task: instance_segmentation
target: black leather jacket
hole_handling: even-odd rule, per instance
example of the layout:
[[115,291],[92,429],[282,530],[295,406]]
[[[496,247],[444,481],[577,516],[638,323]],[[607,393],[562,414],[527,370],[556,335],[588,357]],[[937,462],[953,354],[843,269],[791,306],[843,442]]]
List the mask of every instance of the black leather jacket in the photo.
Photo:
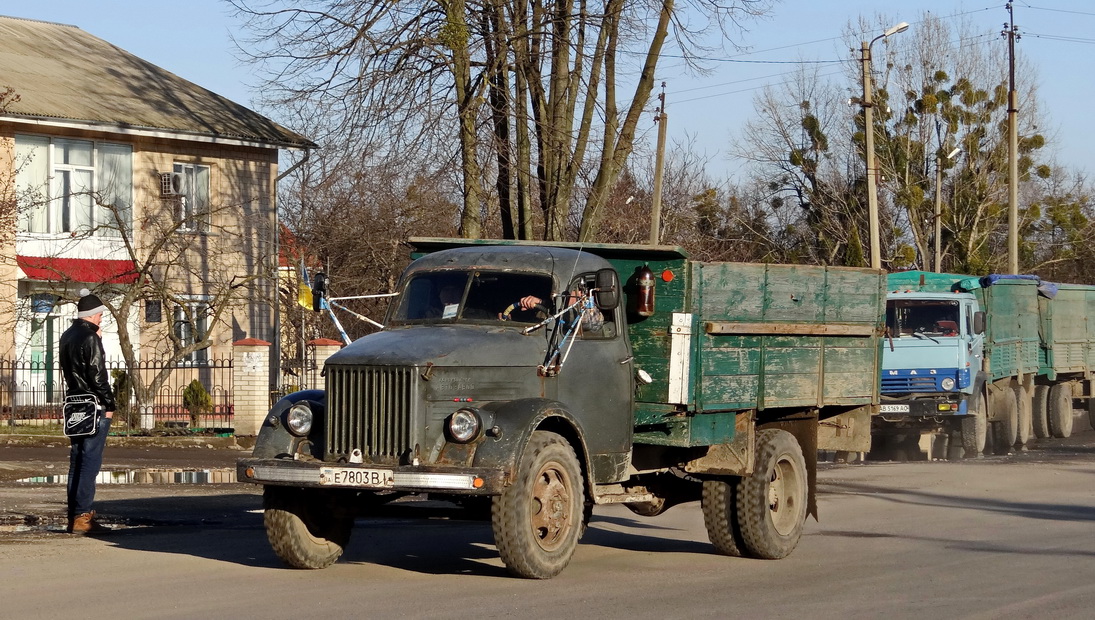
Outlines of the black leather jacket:
[[105,354],[101,340],[97,333],[99,329],[97,325],[82,319],[75,319],[72,326],[63,333],[59,342],[60,363],[67,388],[67,395],[94,394],[105,411],[115,411],[115,402],[105,362]]

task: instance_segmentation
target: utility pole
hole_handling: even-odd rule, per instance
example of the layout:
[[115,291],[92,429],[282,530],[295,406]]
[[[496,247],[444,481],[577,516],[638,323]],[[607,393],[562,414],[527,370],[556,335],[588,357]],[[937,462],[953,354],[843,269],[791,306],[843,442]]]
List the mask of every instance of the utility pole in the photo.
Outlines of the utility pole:
[[658,125],[658,132],[653,191],[650,236],[649,242],[652,246],[659,244],[660,236],[660,223],[664,156],[667,124],[665,89],[666,84],[663,80],[661,84],[662,91],[658,96],[660,104],[654,120]]
[[1019,38],[1018,31],[1014,24],[1012,2],[1007,2],[1006,7],[1009,13],[1009,22],[1004,24],[1002,35],[1008,37],[1009,65],[1008,118],[1008,154],[1009,158],[1008,191],[1009,196],[1008,211],[1008,273],[1019,274],[1018,240],[1018,155],[1017,96],[1015,82],[1015,41]]
[[871,269],[881,269],[881,251],[879,215],[877,192],[877,172],[874,148],[873,99],[873,87],[871,75],[871,48],[876,41],[907,30],[910,24],[902,21],[869,41],[864,40],[861,44],[860,57],[862,68],[862,77],[863,95],[860,102],[863,108],[864,118],[866,178],[867,184]]

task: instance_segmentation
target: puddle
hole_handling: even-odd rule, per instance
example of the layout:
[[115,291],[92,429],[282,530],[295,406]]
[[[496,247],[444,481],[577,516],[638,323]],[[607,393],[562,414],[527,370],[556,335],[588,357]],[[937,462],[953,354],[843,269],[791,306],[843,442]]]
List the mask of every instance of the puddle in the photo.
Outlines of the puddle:
[[[158,485],[177,484],[219,484],[236,482],[236,471],[233,467],[223,469],[143,469],[108,471],[102,471],[97,478],[97,484],[154,484]],[[68,484],[68,474],[36,476],[20,479],[15,482],[33,484]]]

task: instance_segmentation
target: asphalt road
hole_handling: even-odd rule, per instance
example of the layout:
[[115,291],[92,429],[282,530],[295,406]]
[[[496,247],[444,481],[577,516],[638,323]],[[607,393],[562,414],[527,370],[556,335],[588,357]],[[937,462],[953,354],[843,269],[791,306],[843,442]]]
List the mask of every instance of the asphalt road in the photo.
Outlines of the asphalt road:
[[[262,530],[258,490],[245,484],[101,486],[99,509],[123,527],[106,537],[80,538],[35,527],[0,532],[0,611],[9,618],[245,618],[338,617],[393,618],[737,618],[1090,618],[1095,607],[1095,433],[1086,430],[1067,440],[1044,441],[1022,454],[965,461],[825,465],[819,475],[821,521],[810,520],[798,549],[783,561],[758,561],[716,556],[708,542],[698,504],[681,505],[656,518],[641,518],[618,506],[599,507],[571,565],[555,579],[542,582],[509,578],[497,556],[488,523],[454,519],[447,513],[413,507],[358,521],[348,551],[337,564],[320,572],[282,569]],[[47,510],[63,506],[63,488],[0,481],[1,512]],[[197,448],[175,458],[212,464],[235,459],[219,450]],[[11,448],[1,448],[0,470],[14,471]]]

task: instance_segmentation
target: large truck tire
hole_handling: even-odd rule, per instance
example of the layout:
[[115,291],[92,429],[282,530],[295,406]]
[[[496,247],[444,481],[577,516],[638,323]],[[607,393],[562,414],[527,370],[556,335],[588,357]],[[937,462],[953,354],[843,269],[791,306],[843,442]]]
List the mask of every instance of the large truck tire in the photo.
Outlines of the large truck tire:
[[1034,436],[1039,439],[1047,438],[1051,436],[1048,424],[1048,413],[1050,386],[1046,385],[1036,385],[1034,389],[1034,393],[1032,401],[1032,424]]
[[277,556],[290,567],[304,569],[321,569],[330,566],[341,556],[349,540],[353,524],[353,517],[337,509],[319,492],[287,487],[265,486],[264,491],[264,523],[268,539]]
[[1056,384],[1052,386],[1049,397],[1048,418],[1050,434],[1056,438],[1068,438],[1071,434],[1073,423],[1073,402],[1071,384],[1066,382]]
[[1018,416],[1018,406],[1013,389],[1006,389],[997,392],[992,398],[997,418],[994,424],[993,433],[994,437],[993,446],[994,452],[999,455],[1008,454],[1016,442],[1019,421]]
[[966,458],[976,458],[985,450],[987,439],[987,410],[985,397],[983,393],[979,393],[970,399],[968,413],[961,421],[961,431],[962,443]]
[[704,480],[702,489],[701,508],[709,538],[718,553],[739,558],[743,555],[744,544],[742,540],[737,508],[738,489],[741,479],[737,477],[728,476],[716,479]]
[[738,489],[738,516],[744,550],[748,556],[764,559],[779,559],[791,554],[801,537],[807,509],[808,483],[805,461],[800,444],[789,432],[776,429],[766,429],[757,433],[754,474],[742,479]]
[[[1088,418],[1089,424],[1093,430],[1095,427],[1095,396],[1088,398],[1086,405],[1087,407]],[[1091,386],[1089,389],[1095,390],[1095,386]]]
[[494,538],[502,560],[511,573],[524,578],[547,579],[559,574],[569,563],[583,530],[584,486],[580,465],[573,449],[560,435],[545,431],[534,431],[524,449],[514,483],[493,500],[491,519]]
[[1016,445],[1020,447],[1025,446],[1030,440],[1032,436],[1032,392],[1022,385],[1018,385],[1013,387],[1017,405],[1017,430]]

